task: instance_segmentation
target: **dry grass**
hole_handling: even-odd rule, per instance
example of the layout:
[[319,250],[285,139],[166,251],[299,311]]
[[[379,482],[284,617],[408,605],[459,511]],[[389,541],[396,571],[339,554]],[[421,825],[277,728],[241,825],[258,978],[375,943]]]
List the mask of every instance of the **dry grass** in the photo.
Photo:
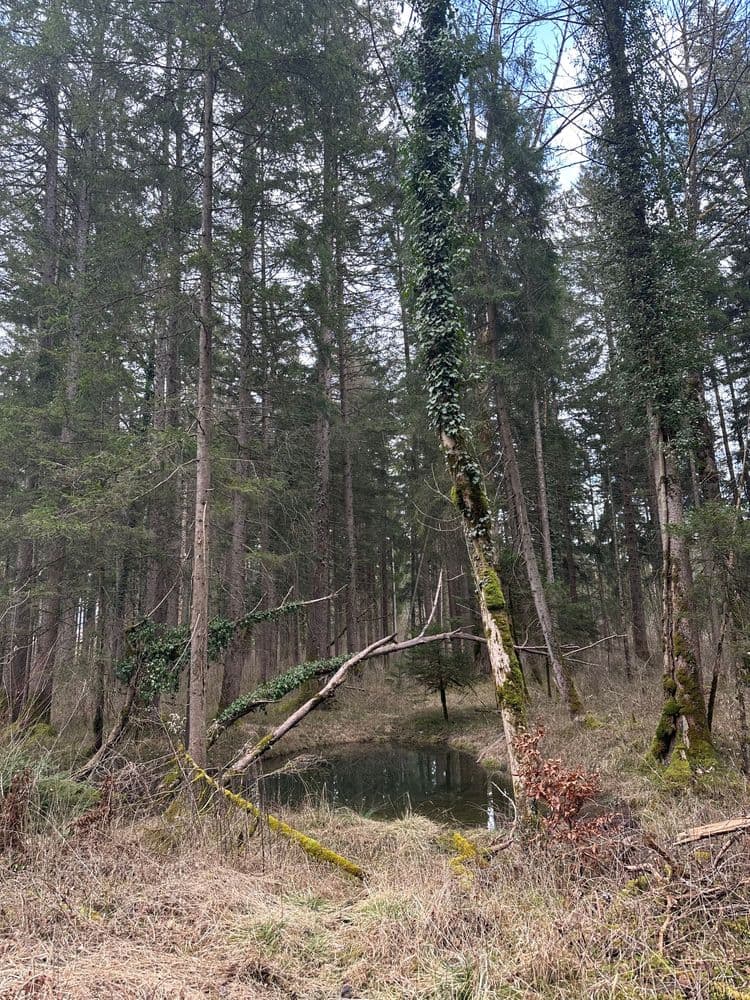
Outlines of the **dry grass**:
[[[468,883],[454,874],[444,828],[416,815],[385,824],[342,811],[296,812],[295,825],[362,864],[369,874],[364,886],[308,859],[297,849],[263,833],[251,837],[245,820],[225,812],[200,818],[187,814],[135,821],[122,815],[111,828],[70,837],[53,830],[26,838],[24,851],[0,858],[0,997],[99,998],[290,998],[322,1000],[339,996],[345,983],[367,1000],[511,1000],[534,997],[579,1000],[686,997],[703,1000],[750,996],[750,838],[677,852],[667,846],[677,829],[747,808],[747,786],[735,777],[699,794],[677,796],[659,788],[640,766],[656,712],[647,691],[635,706],[610,691],[594,697],[597,715],[583,732],[575,731],[544,698],[538,699],[553,750],[565,751],[573,762],[600,767],[608,795],[631,804],[634,817],[667,848],[669,860],[647,850],[618,851],[601,864],[558,844],[527,843],[499,853]],[[447,727],[410,692],[404,692],[398,710],[372,712],[372,693],[351,691],[335,711],[323,712],[295,737],[295,750],[361,735],[366,715],[373,736],[405,729],[405,716],[416,731],[501,757],[489,689],[456,703],[455,720]],[[719,737],[731,749],[731,726]]]

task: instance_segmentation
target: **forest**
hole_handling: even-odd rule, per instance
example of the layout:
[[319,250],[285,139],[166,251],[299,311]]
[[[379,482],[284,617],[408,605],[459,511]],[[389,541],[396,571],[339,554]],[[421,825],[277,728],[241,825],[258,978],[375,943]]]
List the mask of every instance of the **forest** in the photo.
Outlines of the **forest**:
[[357,998],[364,1000],[750,1000],[750,6],[738,0],[1,0],[0,34],[0,999]]

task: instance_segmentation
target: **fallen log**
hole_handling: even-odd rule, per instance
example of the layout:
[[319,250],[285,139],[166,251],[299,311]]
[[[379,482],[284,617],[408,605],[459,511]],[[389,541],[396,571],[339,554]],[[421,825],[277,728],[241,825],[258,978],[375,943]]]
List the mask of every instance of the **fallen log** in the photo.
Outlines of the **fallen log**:
[[750,828],[750,814],[741,816],[688,829],[680,833],[675,839],[675,845],[683,845],[697,842],[701,840],[739,832]]
[[246,798],[220,785],[218,781],[201,768],[196,763],[184,749],[178,748],[177,757],[182,760],[191,774],[193,782],[202,782],[223,796],[233,805],[258,820],[265,819],[270,829],[296,844],[313,859],[334,865],[344,872],[361,880],[365,878],[365,872],[360,866],[288,824],[274,815],[263,812],[253,803]]

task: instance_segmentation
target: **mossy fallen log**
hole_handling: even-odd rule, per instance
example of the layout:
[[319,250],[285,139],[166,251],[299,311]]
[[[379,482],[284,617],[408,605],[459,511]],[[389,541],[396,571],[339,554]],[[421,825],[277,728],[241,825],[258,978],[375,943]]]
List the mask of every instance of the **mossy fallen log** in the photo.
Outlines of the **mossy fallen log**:
[[264,818],[270,829],[299,846],[307,854],[315,860],[331,864],[347,874],[361,880],[365,878],[365,872],[360,866],[288,824],[277,817],[261,811],[254,803],[222,786],[193,760],[185,750],[181,748],[177,752],[178,757],[187,767],[191,773],[193,782],[201,782],[219,793],[233,805],[257,819]]

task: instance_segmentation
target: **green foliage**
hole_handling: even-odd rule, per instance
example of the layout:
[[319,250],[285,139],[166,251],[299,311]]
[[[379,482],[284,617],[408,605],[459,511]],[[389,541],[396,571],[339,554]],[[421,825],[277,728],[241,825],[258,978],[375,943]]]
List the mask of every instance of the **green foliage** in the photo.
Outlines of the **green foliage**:
[[332,658],[302,663],[255,688],[252,692],[241,696],[233,702],[215,718],[211,730],[216,733],[221,732],[234,722],[254,709],[268,702],[277,701],[309,680],[332,673],[347,660],[347,654]]
[[[130,654],[118,663],[115,669],[119,679],[127,683],[136,671],[140,673],[139,692],[143,700],[150,704],[161,692],[174,692],[177,688],[181,671],[189,660],[190,646],[190,633],[188,624],[169,629],[147,617],[128,630],[127,637]],[[236,633],[249,631],[258,624],[272,621],[298,610],[303,606],[303,602],[291,602],[277,608],[264,611],[254,611],[234,621],[219,617],[209,621],[208,639],[209,660],[215,660],[226,650]]]

